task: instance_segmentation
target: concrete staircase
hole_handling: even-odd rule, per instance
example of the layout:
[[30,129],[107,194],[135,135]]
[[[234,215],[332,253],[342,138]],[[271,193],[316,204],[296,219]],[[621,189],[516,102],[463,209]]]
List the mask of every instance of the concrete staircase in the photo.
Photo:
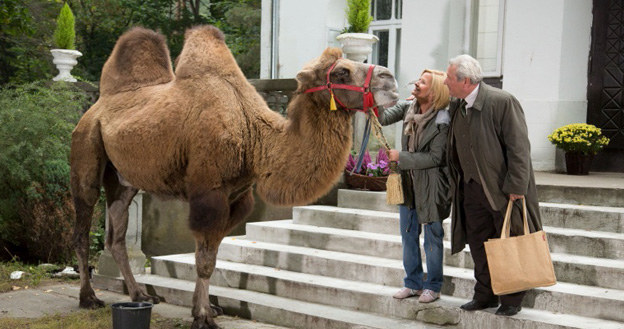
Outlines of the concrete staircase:
[[[401,261],[402,248],[396,207],[385,205],[385,193],[347,190],[338,191],[338,206],[310,206],[294,208],[292,220],[247,223],[246,236],[225,238],[220,248],[217,268],[211,279],[211,300],[223,307],[226,313],[292,328],[472,328],[624,328],[624,201],[624,188],[587,190],[548,185],[539,187],[544,228],[548,235],[554,264],[559,283],[555,286],[531,290],[525,298],[522,312],[512,318],[493,315],[495,309],[473,312],[460,311],[459,306],[471,299],[473,286],[472,263],[468,248],[462,253],[450,256],[450,243],[447,235],[442,299],[434,303],[420,305],[415,298],[398,301],[391,297],[401,286],[404,274]],[[146,285],[149,291],[163,297],[170,304],[191,305],[195,277],[194,254],[152,257],[151,275],[138,275],[136,280]],[[123,291],[122,279],[95,275],[96,286]],[[600,205],[599,193],[610,196],[607,205]],[[450,232],[450,220],[445,220],[446,232]]]

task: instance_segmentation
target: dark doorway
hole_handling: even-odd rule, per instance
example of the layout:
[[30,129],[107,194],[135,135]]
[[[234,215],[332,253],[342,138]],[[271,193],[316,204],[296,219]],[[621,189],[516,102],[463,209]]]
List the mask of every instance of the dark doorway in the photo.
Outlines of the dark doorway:
[[624,172],[624,0],[593,0],[593,9],[592,40],[590,53],[587,122],[601,128],[604,135],[611,139],[610,144],[596,156],[592,169],[598,171],[613,171]]

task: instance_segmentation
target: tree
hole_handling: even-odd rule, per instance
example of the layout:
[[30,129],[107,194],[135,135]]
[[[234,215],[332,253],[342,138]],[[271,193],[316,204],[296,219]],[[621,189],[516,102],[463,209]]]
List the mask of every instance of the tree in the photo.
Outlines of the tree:
[[70,8],[66,2],[62,8],[57,19],[57,23],[55,31],[53,36],[56,47],[60,49],[66,49],[75,50],[75,22],[73,14]]
[[[95,81],[99,80],[101,69],[120,35],[133,26],[141,26],[159,31],[165,35],[171,52],[171,57],[175,60],[182,48],[185,29],[200,24],[212,24],[220,28],[226,36],[226,42],[248,78],[254,78],[259,76],[260,32],[261,0],[155,0],[151,1],[137,0],[66,0],[75,17],[76,46],[83,54],[72,74],[86,80]],[[24,82],[50,78],[55,71],[48,50],[52,48],[52,36],[50,32],[54,29],[54,20],[61,8],[60,1],[26,0],[3,0],[6,10],[0,12],[0,40],[6,47],[0,47],[0,85],[10,82]]]
[[0,11],[0,51],[0,86],[10,82],[18,83],[43,79],[51,79],[54,68],[52,64],[47,41],[51,39],[49,31],[53,30],[53,19],[58,11],[53,4],[48,2],[29,0],[3,0],[2,7]]

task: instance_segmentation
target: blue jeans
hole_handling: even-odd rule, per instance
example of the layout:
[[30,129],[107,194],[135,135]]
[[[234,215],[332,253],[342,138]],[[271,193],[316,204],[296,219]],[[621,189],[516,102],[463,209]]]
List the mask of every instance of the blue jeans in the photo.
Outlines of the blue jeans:
[[[406,274],[404,281],[405,287],[416,290],[425,289],[429,289],[435,292],[440,292],[443,281],[443,242],[444,232],[441,221],[434,222],[421,225],[418,220],[418,216],[416,210],[403,206],[399,206],[400,222],[400,226],[403,248],[403,263]],[[419,236],[424,225],[424,246],[426,258],[427,272],[427,277],[425,281],[424,276],[421,256]]]

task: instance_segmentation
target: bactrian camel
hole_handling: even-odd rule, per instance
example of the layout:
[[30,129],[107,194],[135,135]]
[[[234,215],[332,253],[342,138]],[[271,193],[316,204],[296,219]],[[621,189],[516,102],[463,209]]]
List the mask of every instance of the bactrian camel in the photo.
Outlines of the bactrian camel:
[[[209,299],[209,280],[215,266],[217,250],[222,239],[249,214],[253,206],[252,185],[256,184],[257,193],[267,202],[278,205],[302,205],[317,199],[329,190],[342,173],[352,142],[351,111],[344,109],[362,109],[364,101],[361,92],[343,89],[332,90],[339,103],[338,110],[330,111],[330,93],[327,89],[305,93],[310,88],[326,85],[330,66],[329,80],[333,83],[357,86],[364,86],[370,65],[343,59],[340,49],[330,47],[297,74],[298,87],[288,107],[288,120],[271,110],[242,73],[226,45],[221,31],[211,26],[199,26],[186,31],[184,46],[173,71],[168,48],[162,35],[144,28],[134,28],[120,37],[103,68],[100,83],[100,98],[84,115],[73,132],[71,150],[71,187],[76,214],[74,241],[80,269],[80,306],[86,308],[103,307],[104,303],[96,297],[88,278],[89,232],[93,210],[103,185],[106,195],[109,225],[106,244],[121,272],[132,300],[159,302],[159,297],[148,295],[136,282],[130,270],[125,243],[129,204],[139,189],[154,195],[183,199],[189,202],[190,212],[188,224],[195,238],[197,278],[193,301],[193,328],[217,328]],[[370,78],[370,88],[377,106],[389,106],[397,101],[396,82],[389,69],[375,65]]]

